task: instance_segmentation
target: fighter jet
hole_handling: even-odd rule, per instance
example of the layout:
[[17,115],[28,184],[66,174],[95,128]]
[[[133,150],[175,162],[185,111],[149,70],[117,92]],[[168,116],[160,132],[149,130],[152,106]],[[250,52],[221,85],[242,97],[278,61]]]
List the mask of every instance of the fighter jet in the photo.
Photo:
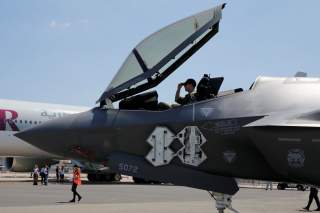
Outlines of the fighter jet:
[[[74,159],[79,159],[99,163],[107,163],[114,170],[127,175],[211,191],[217,197],[217,207],[220,212],[231,204],[231,197],[239,190],[235,178],[291,182],[320,185],[320,172],[317,164],[320,160],[320,79],[303,77],[258,77],[248,90],[238,89],[219,91],[223,81],[222,77],[213,78],[207,75],[198,84],[198,101],[186,105],[171,107],[158,101],[157,91],[148,91],[162,82],[218,33],[224,4],[181,20],[166,27],[146,38],[134,48],[108,87],[97,101],[100,105],[86,112],[51,121],[26,131],[18,133],[18,137],[48,152]],[[113,108],[114,103],[119,101],[119,108]]]

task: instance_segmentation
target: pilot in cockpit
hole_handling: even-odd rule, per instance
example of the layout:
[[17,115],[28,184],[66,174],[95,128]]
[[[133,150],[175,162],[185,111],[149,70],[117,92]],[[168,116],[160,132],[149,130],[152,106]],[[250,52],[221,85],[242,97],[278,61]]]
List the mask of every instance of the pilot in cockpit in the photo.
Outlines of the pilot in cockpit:
[[[197,84],[195,80],[193,79],[187,79],[187,81],[183,83],[178,84],[177,91],[176,90],[175,100],[178,104],[183,105],[189,104],[197,101],[196,99],[195,92],[196,84]],[[182,97],[180,96],[181,88],[184,87],[186,92],[189,93],[184,97]]]

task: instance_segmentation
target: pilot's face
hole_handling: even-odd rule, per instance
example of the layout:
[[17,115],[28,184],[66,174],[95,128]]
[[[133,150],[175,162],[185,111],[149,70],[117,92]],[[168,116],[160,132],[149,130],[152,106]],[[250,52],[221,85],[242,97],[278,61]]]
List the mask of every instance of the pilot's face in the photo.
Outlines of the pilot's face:
[[184,87],[186,92],[191,93],[194,91],[194,88],[192,84],[185,84]]

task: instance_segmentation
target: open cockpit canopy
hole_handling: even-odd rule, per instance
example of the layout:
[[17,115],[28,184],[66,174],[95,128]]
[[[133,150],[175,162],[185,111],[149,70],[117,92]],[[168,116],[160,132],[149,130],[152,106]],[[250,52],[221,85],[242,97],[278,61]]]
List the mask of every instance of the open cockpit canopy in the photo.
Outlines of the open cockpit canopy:
[[129,55],[107,88],[97,102],[100,102],[109,99],[114,102],[147,90],[156,86],[172,73],[198,50],[218,32],[219,28],[219,23],[222,16],[222,10],[226,4],[224,4],[214,8],[201,12],[172,24],[156,32],[145,39],[136,46]]

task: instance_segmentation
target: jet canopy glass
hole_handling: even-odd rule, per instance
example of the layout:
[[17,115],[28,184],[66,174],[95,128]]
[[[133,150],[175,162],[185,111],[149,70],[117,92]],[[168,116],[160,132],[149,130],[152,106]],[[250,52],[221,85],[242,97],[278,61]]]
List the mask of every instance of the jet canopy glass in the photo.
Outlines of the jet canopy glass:
[[222,15],[222,11],[224,4],[214,8],[201,12],[165,27],[146,38],[135,47],[129,55],[105,91],[101,96],[97,102],[100,102],[106,99],[110,99],[112,101],[116,101],[133,95],[139,93],[156,86],[173,72],[199,49],[218,32],[218,25]]

